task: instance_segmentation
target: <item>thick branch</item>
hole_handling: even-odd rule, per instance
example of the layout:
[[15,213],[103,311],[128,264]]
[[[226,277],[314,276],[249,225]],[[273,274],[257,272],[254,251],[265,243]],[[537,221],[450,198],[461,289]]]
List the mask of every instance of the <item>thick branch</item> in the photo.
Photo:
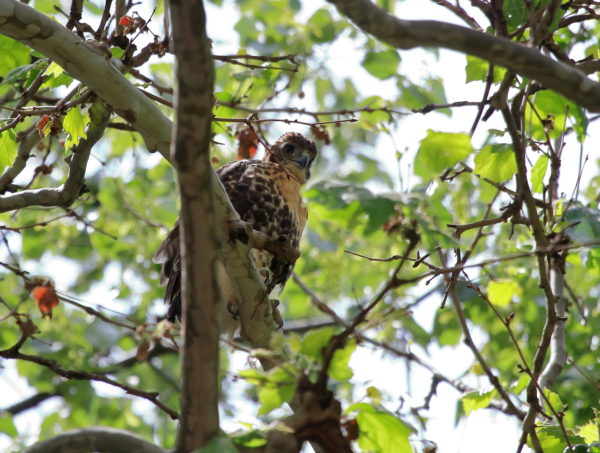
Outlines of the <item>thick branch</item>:
[[555,61],[543,55],[537,50],[504,38],[457,25],[435,21],[411,21],[398,19],[368,0],[328,0],[365,32],[371,34],[382,41],[401,49],[409,49],[417,47],[440,47],[479,57],[493,64],[505,67],[518,74],[536,80],[548,88],[554,90],[593,112],[600,112],[600,84],[589,79],[579,70],[564,63]]
[[167,453],[163,449],[152,444],[130,432],[113,428],[105,427],[93,427],[95,428],[80,429],[67,432],[55,437],[35,444],[24,451],[24,453],[63,453],[67,451],[70,453],[86,453],[92,451],[102,453]]
[[202,2],[190,2],[179,0],[170,0],[173,29],[173,47],[177,58],[176,73],[178,82],[176,101],[176,121],[172,144],[172,159],[178,171],[178,180],[182,203],[181,216],[182,288],[183,304],[182,308],[184,341],[181,363],[182,372],[181,421],[177,446],[177,452],[187,452],[203,447],[219,432],[218,397],[219,331],[217,309],[224,309],[224,304],[220,303],[217,275],[218,256],[221,242],[214,206],[212,179],[214,174],[210,160],[211,118],[214,71],[209,41],[206,35],[206,18]]

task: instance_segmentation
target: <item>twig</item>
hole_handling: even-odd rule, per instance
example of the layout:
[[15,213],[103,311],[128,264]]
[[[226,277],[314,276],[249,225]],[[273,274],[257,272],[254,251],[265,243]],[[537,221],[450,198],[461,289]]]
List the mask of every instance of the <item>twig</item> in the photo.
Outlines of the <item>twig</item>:
[[32,355],[24,354],[18,351],[18,346],[15,350],[16,345],[6,350],[0,351],[0,357],[7,359],[12,359],[28,361],[46,367],[58,375],[67,379],[80,380],[88,380],[102,382],[124,390],[126,393],[146,399],[168,414],[173,419],[179,419],[179,414],[158,400],[159,393],[153,392],[146,392],[136,388],[118,382],[101,374],[87,372],[79,370],[71,370],[61,367],[56,361]]

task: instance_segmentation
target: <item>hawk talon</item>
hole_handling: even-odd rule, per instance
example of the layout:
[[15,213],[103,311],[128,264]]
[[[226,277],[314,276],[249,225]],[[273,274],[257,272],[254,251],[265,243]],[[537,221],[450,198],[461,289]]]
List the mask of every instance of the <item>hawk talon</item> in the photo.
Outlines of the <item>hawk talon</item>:
[[284,323],[283,319],[279,310],[277,307],[280,305],[280,301],[276,299],[269,299],[270,305],[271,303],[272,313],[272,319],[274,323],[276,326],[275,330],[279,330],[283,328]]
[[237,301],[234,299],[230,299],[227,304],[227,311],[231,314],[233,319],[237,321],[238,319],[239,321],[240,310],[239,312]]

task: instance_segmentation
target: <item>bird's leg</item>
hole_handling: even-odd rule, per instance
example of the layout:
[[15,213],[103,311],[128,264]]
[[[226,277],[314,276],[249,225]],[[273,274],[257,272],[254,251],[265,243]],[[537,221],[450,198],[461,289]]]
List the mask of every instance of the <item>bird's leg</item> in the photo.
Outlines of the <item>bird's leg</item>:
[[281,329],[284,323],[282,316],[278,308],[279,304],[280,306],[280,301],[276,299],[269,299],[270,305],[271,303],[272,314],[272,318],[276,326],[277,326],[275,330],[277,330]]
[[231,296],[228,301],[227,304],[227,309],[228,311],[232,316],[235,321],[239,320],[239,316],[240,312],[239,311],[238,302],[235,296]]

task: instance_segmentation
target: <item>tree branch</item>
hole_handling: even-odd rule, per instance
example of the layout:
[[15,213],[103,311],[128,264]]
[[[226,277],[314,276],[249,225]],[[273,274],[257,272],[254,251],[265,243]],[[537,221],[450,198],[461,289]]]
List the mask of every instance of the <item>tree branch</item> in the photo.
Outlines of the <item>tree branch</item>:
[[55,393],[41,392],[34,395],[8,407],[4,409],[0,410],[0,414],[4,412],[12,415],[16,415],[35,407],[45,401],[52,398],[62,396],[60,393]]
[[152,444],[130,432],[113,428],[105,427],[93,427],[95,428],[80,429],[67,432],[50,439],[43,441],[37,443],[25,450],[24,453],[63,453],[67,451],[70,453],[85,453],[92,451],[103,453],[167,453],[166,451]]
[[62,187],[55,189],[47,189],[28,190],[0,197],[0,212],[5,212],[30,206],[62,206],[66,207],[72,204],[80,194],[90,153],[92,148],[102,136],[110,115],[106,108],[97,102],[99,114],[95,117],[93,114],[87,130],[87,138],[81,140],[78,145],[74,148],[69,165],[69,173]]
[[218,398],[219,332],[217,310],[225,310],[225,304],[221,303],[217,279],[218,256],[221,243],[220,231],[215,214],[212,178],[214,174],[210,160],[211,118],[214,77],[214,70],[209,41],[206,35],[206,17],[202,1],[190,2],[179,0],[170,0],[174,52],[177,59],[176,119],[171,149],[173,161],[178,171],[178,181],[181,197],[181,205],[182,305],[183,343],[181,360],[182,380],[181,407],[181,420],[176,451],[187,452],[203,447],[219,432]]
[[457,25],[436,21],[421,20],[417,21],[403,20],[393,16],[369,0],[327,0],[352,21],[362,30],[391,45],[400,49],[409,49],[417,47],[440,47],[479,57],[496,65],[502,66],[518,74],[538,81],[548,88],[554,90],[593,112],[600,112],[600,84],[589,79],[580,71],[574,67],[548,58],[535,49],[507,39]]

